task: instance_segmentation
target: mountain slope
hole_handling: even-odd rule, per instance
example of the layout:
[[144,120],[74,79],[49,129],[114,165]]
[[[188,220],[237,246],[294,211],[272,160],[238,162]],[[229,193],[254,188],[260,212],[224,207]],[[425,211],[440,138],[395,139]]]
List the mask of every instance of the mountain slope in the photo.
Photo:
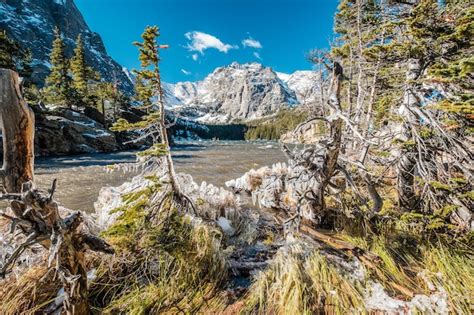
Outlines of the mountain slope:
[[86,59],[91,66],[99,72],[104,79],[112,81],[117,80],[121,88],[128,93],[133,91],[132,83],[120,65],[108,55],[100,35],[91,31],[80,13],[73,0],[0,0],[0,29],[5,30],[9,36],[19,43],[22,47],[30,49],[32,53],[33,81],[41,86],[49,72],[49,56],[54,36],[54,28],[58,27],[61,31],[65,40],[67,54],[71,57],[77,36],[81,34],[85,45]]
[[289,75],[282,73],[277,73],[278,77],[288,86],[288,88],[295,92],[297,99],[300,104],[307,104],[316,101],[319,97],[321,93],[321,84],[320,75],[314,71],[307,71],[297,71]]
[[282,109],[286,109],[302,103],[298,95],[311,94],[314,98],[319,82],[312,71],[303,71],[290,75],[275,72],[272,68],[256,63],[239,64],[235,62],[228,66],[217,68],[202,81],[194,82],[181,82],[174,84],[166,84],[165,88],[167,96],[166,100],[168,107],[182,116],[199,121],[209,123],[223,123],[253,120],[271,115]]

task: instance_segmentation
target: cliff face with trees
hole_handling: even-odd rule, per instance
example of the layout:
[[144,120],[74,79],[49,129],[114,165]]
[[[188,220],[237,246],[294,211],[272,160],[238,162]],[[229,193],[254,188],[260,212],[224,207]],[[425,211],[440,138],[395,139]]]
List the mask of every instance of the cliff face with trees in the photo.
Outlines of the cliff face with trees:
[[[35,146],[37,155],[58,155],[116,151],[116,150],[136,147],[122,144],[128,136],[123,134],[114,134],[107,129],[128,107],[130,100],[123,92],[119,90],[117,84],[100,81],[100,76],[90,65],[85,58],[85,50],[81,36],[77,38],[74,53],[70,59],[66,54],[65,38],[57,28],[50,55],[51,70],[46,80],[46,85],[40,90],[31,80],[32,73],[31,53],[23,48],[4,32],[0,32],[0,67],[18,72],[22,79],[21,87],[26,100],[32,106],[36,120]],[[125,113],[137,121],[143,113],[137,110]]]
[[14,0],[0,1],[0,29],[4,30],[8,36],[26,50],[30,50],[31,55],[32,79],[33,83],[41,87],[50,71],[49,58],[54,37],[54,29],[59,28],[65,38],[65,52],[68,57],[73,56],[76,38],[81,35],[85,50],[85,59],[102,77],[107,78],[111,81],[118,81],[122,89],[131,93],[133,89],[133,85],[120,65],[108,55],[100,35],[91,31],[73,0],[56,1],[48,0],[30,0],[26,1]]

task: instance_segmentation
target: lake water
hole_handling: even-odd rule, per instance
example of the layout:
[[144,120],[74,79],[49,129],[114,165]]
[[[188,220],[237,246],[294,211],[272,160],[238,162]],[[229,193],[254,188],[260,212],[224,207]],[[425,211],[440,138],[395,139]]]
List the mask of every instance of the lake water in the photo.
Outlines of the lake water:
[[[104,186],[118,186],[133,177],[136,173],[118,171],[106,172],[106,166],[118,163],[133,163],[135,159],[135,152],[116,152],[118,153],[94,154],[60,157],[37,158],[35,164],[36,184],[43,189],[49,188],[53,179],[58,178],[58,185],[55,198],[66,207],[74,210],[93,211],[93,204],[97,198],[100,188]],[[177,172],[183,172],[192,175],[197,184],[203,181],[219,186],[224,186],[226,181],[239,177],[250,169],[285,161],[286,158],[280,149],[278,144],[274,142],[257,142],[229,141],[207,142],[184,143],[173,148],[172,153]]]

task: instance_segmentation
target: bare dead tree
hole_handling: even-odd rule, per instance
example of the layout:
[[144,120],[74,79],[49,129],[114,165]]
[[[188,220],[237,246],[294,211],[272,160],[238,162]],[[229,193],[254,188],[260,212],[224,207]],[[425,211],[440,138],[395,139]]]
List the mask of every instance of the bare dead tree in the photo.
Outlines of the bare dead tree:
[[[366,206],[368,218],[380,211],[383,205],[383,201],[377,190],[378,181],[364,165],[371,141],[365,139],[356,129],[353,122],[343,113],[341,105],[341,86],[344,76],[342,67],[338,62],[334,62],[331,68],[331,81],[328,91],[328,101],[326,106],[329,112],[326,117],[314,117],[296,128],[295,133],[307,124],[317,121],[324,122],[328,127],[329,133],[315,144],[301,149],[297,148],[290,150],[287,146],[283,146],[283,150],[289,156],[289,164],[285,171],[280,171],[278,166],[272,172],[264,172],[260,185],[252,190],[252,195],[262,206],[280,209],[287,213],[290,217],[285,223],[296,222],[299,226],[299,219],[304,218],[316,225],[324,218],[332,217],[334,211],[341,212],[341,210],[327,207],[326,198],[332,195],[341,205],[345,205],[345,201],[341,198],[341,194],[346,191],[349,185],[361,205]],[[365,149],[360,158],[354,160],[353,156],[347,157],[343,151],[344,129],[346,125],[365,145]],[[359,215],[364,215],[357,205],[348,210]],[[369,196],[363,196],[363,191],[357,186],[361,181]],[[347,164],[357,167],[353,175],[348,170]],[[371,206],[367,200],[372,200]]]
[[[405,211],[411,211],[416,209],[418,201],[415,191],[414,183],[416,163],[416,154],[411,146],[405,146],[402,150],[398,166],[397,189],[398,187],[399,203],[400,207]],[[405,118],[405,122],[403,128],[403,135],[408,139],[412,139],[412,133],[411,124],[416,124],[417,120],[408,109],[420,106],[420,100],[416,95],[414,90],[415,88],[414,82],[420,76],[422,67],[420,60],[412,59],[408,61],[407,68],[406,84],[403,102],[399,111],[401,116]]]
[[[319,84],[317,84],[318,91],[319,101],[318,107],[314,107],[319,111],[314,114],[324,116],[326,115],[324,104],[327,102],[327,97],[325,94],[325,90],[327,73],[329,58],[329,51],[322,49],[314,49],[309,52],[307,59],[315,65],[318,74]],[[310,95],[305,95],[304,99],[315,93],[313,89],[309,89],[306,93]],[[312,101],[316,103],[316,98]]]
[[328,101],[329,115],[326,117],[318,117],[318,119],[324,121],[329,125],[330,133],[328,139],[321,140],[318,144],[319,149],[314,148],[300,152],[292,152],[285,146],[284,151],[296,165],[303,166],[304,170],[300,175],[307,176],[314,182],[314,186],[310,187],[306,190],[299,192],[298,207],[294,218],[299,217],[301,205],[303,201],[310,203],[312,214],[309,216],[314,219],[316,215],[324,213],[326,209],[325,200],[325,192],[329,186],[335,186],[330,182],[337,168],[337,164],[341,146],[343,124],[340,101],[341,83],[343,79],[343,69],[339,63],[334,62],[332,70],[332,76]]
[[11,232],[21,231],[26,237],[25,241],[17,246],[11,255],[0,268],[0,276],[6,276],[22,253],[28,248],[36,244],[40,244],[49,251],[48,264],[49,272],[54,271],[59,277],[65,292],[65,297],[63,305],[66,314],[89,314],[89,309],[87,289],[87,273],[85,265],[85,252],[89,250],[111,254],[115,253],[113,248],[102,239],[81,229],[83,218],[82,212],[76,211],[62,219],[59,210],[58,204],[52,199],[56,188],[56,181],[54,181],[49,194],[45,194],[34,188],[33,182],[28,182],[23,184],[22,192],[18,194],[6,194],[0,195],[0,199],[11,201],[12,216],[2,212],[0,215],[11,221]]

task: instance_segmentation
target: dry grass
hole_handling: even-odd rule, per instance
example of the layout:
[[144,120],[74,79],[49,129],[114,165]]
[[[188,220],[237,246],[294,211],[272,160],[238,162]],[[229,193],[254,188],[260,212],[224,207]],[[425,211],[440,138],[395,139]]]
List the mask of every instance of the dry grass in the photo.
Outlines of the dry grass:
[[272,265],[265,271],[260,273],[253,284],[246,299],[246,305],[244,313],[259,314],[313,314],[317,313],[346,314],[357,312],[363,310],[363,299],[357,287],[331,264],[317,251],[309,251],[297,245],[292,245],[285,251],[280,251],[275,258]]
[[[224,304],[212,299],[221,283],[226,276],[225,252],[221,246],[222,236],[219,230],[203,223],[191,223],[188,218],[172,211],[161,225],[148,226],[142,225],[137,229],[135,234],[137,246],[131,248],[126,246],[110,261],[103,261],[97,269],[97,278],[91,285],[91,300],[96,308],[107,314],[125,313],[130,314],[143,314],[172,313],[177,310],[181,310],[187,313],[192,313],[209,306],[211,302],[217,305]],[[122,224],[119,219],[118,224]]]
[[[279,251],[270,267],[259,273],[245,298],[245,306],[242,313],[255,314],[362,314],[367,312],[366,305],[367,294],[371,289],[371,283],[380,283],[389,296],[408,302],[416,295],[446,294],[449,312],[453,314],[471,314],[474,307],[474,262],[471,249],[463,243],[420,243],[409,244],[403,242],[403,238],[382,236],[374,237],[349,237],[345,235],[338,235],[379,256],[381,262],[370,268],[365,268],[365,278],[355,278],[346,270],[342,270],[336,260],[332,259],[326,252],[297,245],[290,245],[284,250]],[[415,313],[421,310],[411,309]],[[407,304],[415,308],[414,304]]]
[[365,249],[371,250],[381,258],[382,263],[369,270],[371,278],[381,283],[392,296],[401,296],[407,299],[411,298],[411,294],[422,294],[429,295],[434,292],[446,292],[449,304],[449,311],[454,314],[471,314],[474,309],[474,265],[473,249],[461,241],[452,241],[422,242],[411,239],[411,244],[402,236],[396,235],[397,231],[392,231],[395,235],[370,238],[350,238],[346,234],[345,238]]
[[23,314],[34,314],[41,313],[41,310],[54,300],[62,284],[57,281],[53,281],[53,272],[44,277],[47,268],[42,266],[40,267],[33,267],[26,271],[24,275],[17,279],[13,277],[2,282],[0,286],[0,298],[2,302],[0,305],[0,314],[6,315]]
[[462,251],[446,247],[442,245],[428,247],[423,253],[423,259],[422,264],[424,268],[426,276],[435,288],[444,288],[448,294],[450,311],[454,314],[471,314],[474,310],[474,260],[472,248]]

